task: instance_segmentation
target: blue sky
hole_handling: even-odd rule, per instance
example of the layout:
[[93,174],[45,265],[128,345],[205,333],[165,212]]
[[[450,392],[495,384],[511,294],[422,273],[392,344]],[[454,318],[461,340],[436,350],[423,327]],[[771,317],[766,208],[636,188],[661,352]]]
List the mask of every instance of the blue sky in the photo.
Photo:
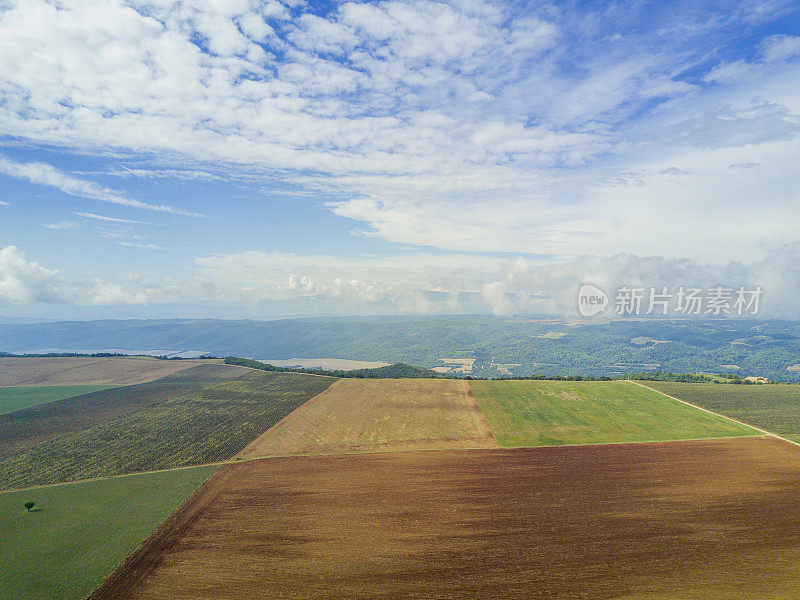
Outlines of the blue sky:
[[771,316],[800,317],[800,233],[800,9],[794,2],[446,2],[408,1],[320,3],[235,0],[212,2],[23,1],[0,4],[0,317],[217,316],[266,317],[317,314],[448,313],[570,313],[576,288],[585,280],[610,288],[619,285],[761,285]]

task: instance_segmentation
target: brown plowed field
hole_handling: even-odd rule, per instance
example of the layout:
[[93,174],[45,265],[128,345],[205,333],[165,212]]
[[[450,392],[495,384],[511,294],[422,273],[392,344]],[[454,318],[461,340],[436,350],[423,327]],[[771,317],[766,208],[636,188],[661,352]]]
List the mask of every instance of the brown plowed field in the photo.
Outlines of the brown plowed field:
[[329,454],[361,451],[498,447],[466,381],[435,379],[340,379],[279,422],[243,450],[237,457],[244,458],[309,454]]
[[0,386],[4,387],[34,385],[58,385],[81,384],[104,385],[126,385],[150,382],[171,375],[187,368],[203,364],[222,363],[222,360],[161,360],[143,357],[119,358],[97,357],[58,357],[56,358],[0,358]]
[[758,437],[725,440],[490,450],[451,450],[264,459],[226,466],[94,595],[93,599],[135,600],[390,599],[686,599],[797,599],[800,595],[797,567],[800,556],[800,463],[798,449],[774,438]]

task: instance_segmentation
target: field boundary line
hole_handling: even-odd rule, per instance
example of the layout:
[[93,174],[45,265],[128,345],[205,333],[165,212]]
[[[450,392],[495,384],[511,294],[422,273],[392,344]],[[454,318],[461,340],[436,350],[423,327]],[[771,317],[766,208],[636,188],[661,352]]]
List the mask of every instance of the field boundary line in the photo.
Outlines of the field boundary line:
[[531,445],[486,447],[486,446],[440,448],[415,448],[398,450],[382,449],[343,451],[339,452],[313,453],[281,454],[234,459],[231,463],[235,464],[252,461],[294,458],[330,458],[363,455],[385,455],[424,452],[454,452],[522,450],[527,449],[531,450],[620,445],[663,444],[672,443],[734,440],[746,438],[777,437],[768,432],[767,433],[685,438],[618,441],[608,441],[562,444]]
[[229,481],[236,473],[235,469],[221,469],[216,471],[204,482],[183,502],[127,557],[116,568],[89,596],[87,600],[99,600],[104,599],[119,600],[130,597],[135,589],[154,572],[159,565],[164,554],[173,548],[186,532],[192,527],[221,492]]
[[753,429],[765,435],[779,439],[795,446],[800,447],[800,443],[775,433],[745,422],[714,411],[707,409],[648,386],[637,381],[633,380],[625,380],[634,384],[662,395],[671,399],[705,412]]
[[47,488],[58,486],[74,485],[130,477],[163,473],[167,472],[215,466],[220,467],[230,464],[234,464],[242,461],[229,459],[229,460],[204,463],[193,465],[185,465],[160,469],[110,475],[67,481],[44,484],[19,488],[13,488],[0,490],[0,494]]

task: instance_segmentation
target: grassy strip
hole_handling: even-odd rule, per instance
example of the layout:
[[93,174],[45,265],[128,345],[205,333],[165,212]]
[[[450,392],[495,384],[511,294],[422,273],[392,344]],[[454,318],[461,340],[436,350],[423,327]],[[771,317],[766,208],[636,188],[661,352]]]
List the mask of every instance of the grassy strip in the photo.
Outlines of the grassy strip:
[[31,407],[94,392],[112,389],[120,386],[108,385],[61,385],[59,386],[26,386],[7,388],[0,388],[0,414],[5,414]]
[[624,382],[491,381],[474,381],[469,384],[500,446],[510,447],[692,439],[752,435],[759,433],[754,430],[677,402],[650,390]]
[[[84,598],[173,511],[215,471],[216,467],[205,466],[166,472],[142,474],[129,477],[78,483],[31,490],[0,493],[0,574],[0,598],[19,600],[78,600]],[[37,503],[32,512],[27,512],[23,505],[27,500]]]

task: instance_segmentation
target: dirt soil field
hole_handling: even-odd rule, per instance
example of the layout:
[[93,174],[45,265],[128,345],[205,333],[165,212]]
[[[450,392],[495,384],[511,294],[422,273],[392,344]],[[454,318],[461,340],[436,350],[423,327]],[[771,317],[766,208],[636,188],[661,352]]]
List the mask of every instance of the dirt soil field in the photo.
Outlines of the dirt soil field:
[[426,379],[340,379],[275,425],[237,455],[242,458],[387,450],[497,447],[496,443],[466,381]]
[[595,446],[390,453],[257,460],[224,467],[92,596],[93,600],[343,599],[624,599],[785,600],[798,598],[797,564],[800,559],[800,465],[797,448],[772,437]]
[[116,358],[65,357],[61,358],[0,358],[0,386],[7,387],[29,385],[60,385],[81,384],[104,385],[126,385],[150,382],[178,372],[184,369],[203,364],[222,363],[222,360],[160,360],[146,357]]

